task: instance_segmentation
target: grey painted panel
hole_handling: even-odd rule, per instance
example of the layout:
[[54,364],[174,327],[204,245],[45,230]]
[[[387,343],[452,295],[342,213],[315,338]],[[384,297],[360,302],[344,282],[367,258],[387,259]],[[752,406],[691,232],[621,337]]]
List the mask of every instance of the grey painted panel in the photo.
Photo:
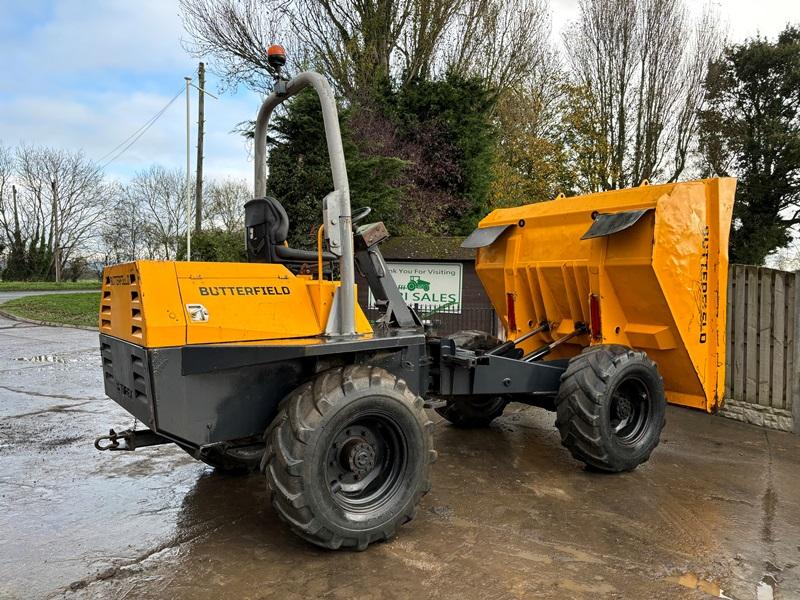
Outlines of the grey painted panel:
[[495,240],[499,238],[506,229],[512,226],[509,224],[475,229],[461,244],[461,248],[481,248],[491,245]]
[[[368,340],[332,341],[328,343],[283,347],[220,345],[206,348],[215,352],[204,357],[208,370],[185,370],[186,347],[146,349],[112,337],[101,335],[107,395],[159,434],[195,446],[262,435],[277,412],[278,403],[290,392],[321,370],[353,362],[380,366],[402,378],[416,394],[425,394],[428,376],[427,355],[424,335],[398,333]],[[255,352],[258,362],[242,364],[248,352]],[[223,367],[229,353],[235,355],[227,367]],[[294,350],[287,355],[287,348]]]
[[261,435],[276,413],[279,401],[313,373],[314,363],[311,359],[276,362],[202,374],[181,375],[182,354],[179,348],[151,349],[150,354],[157,421],[156,431],[199,445]]
[[279,361],[310,357],[338,355],[349,353],[360,353],[385,349],[399,349],[411,346],[425,346],[425,337],[419,329],[403,330],[390,329],[383,332],[377,329],[372,337],[321,337],[308,340],[307,343],[283,344],[266,341],[262,344],[242,343],[216,344],[185,346],[180,349],[183,355],[182,368],[182,375],[198,374],[218,370],[224,370]]
[[147,357],[145,349],[136,345],[100,334],[100,346],[103,365],[105,393],[136,418],[150,427],[154,425],[151,382],[148,372]]
[[565,372],[565,367],[550,365],[545,362],[529,362],[497,356],[485,356],[478,359],[478,363],[475,367],[474,384],[474,393],[479,394],[551,394],[555,395],[558,391],[561,375]]
[[641,217],[649,211],[654,209],[642,209],[608,214],[598,214],[590,227],[587,231],[581,238],[583,240],[606,236],[617,233],[629,228],[638,222]]

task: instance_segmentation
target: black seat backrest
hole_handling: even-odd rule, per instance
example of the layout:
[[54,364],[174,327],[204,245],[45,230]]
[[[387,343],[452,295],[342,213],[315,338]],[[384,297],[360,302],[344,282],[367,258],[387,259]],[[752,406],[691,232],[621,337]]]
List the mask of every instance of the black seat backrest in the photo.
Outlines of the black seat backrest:
[[275,253],[275,247],[284,245],[288,235],[289,223],[286,211],[278,200],[272,197],[265,197],[251,200],[245,204],[245,222],[247,253],[249,262],[280,262]]
[[[245,204],[245,221],[247,254],[249,262],[261,262],[291,264],[311,263],[316,264],[318,258],[317,251],[309,250],[293,249],[286,246],[289,226],[288,215],[279,201],[272,197],[265,197],[251,200]],[[323,261],[332,261],[337,258],[329,252],[323,252]]]

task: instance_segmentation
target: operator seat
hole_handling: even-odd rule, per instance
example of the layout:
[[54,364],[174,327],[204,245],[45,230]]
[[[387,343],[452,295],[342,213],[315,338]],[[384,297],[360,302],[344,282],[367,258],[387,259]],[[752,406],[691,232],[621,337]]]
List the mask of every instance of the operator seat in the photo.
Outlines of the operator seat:
[[[288,264],[295,263],[316,263],[318,256],[316,251],[290,248],[285,245],[288,236],[289,222],[288,216],[284,208],[276,198],[268,196],[251,200],[245,204],[245,221],[247,254],[249,262],[260,262]],[[323,252],[323,261],[334,261],[337,257],[329,252]]]

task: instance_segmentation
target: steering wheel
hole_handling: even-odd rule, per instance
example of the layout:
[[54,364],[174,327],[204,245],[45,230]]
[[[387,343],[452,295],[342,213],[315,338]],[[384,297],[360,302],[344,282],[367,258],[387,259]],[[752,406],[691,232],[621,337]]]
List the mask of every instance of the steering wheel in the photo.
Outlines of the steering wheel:
[[356,210],[352,213],[351,220],[352,224],[354,225],[368,216],[371,212],[371,207],[363,207]]

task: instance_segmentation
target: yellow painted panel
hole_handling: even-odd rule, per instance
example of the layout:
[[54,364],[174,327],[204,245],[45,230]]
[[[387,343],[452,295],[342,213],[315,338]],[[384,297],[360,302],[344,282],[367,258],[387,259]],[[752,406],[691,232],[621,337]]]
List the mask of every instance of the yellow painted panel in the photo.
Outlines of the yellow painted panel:
[[[476,271],[507,330],[509,325],[508,304],[513,300],[517,329],[507,332],[513,340],[544,320],[553,324],[553,330],[522,343],[526,352],[571,330],[577,322],[587,323],[592,295],[599,297],[602,332],[597,340],[586,334],[559,348],[552,358],[572,357],[589,344],[621,344],[644,350],[658,363],[670,402],[714,411],[721,405],[724,385],[727,266],[727,245],[735,188],[735,179],[712,179],[699,181],[648,186],[561,199],[495,211],[482,220],[479,226],[511,225],[491,246],[477,250]],[[636,224],[621,232],[581,241],[597,213],[614,213],[637,209],[648,209]]]
[[318,334],[323,328],[313,307],[306,280],[295,277],[282,265],[266,264],[204,263],[175,263],[178,286],[184,306],[201,305],[207,310],[208,319],[204,322],[189,322],[187,328],[187,343],[194,344],[261,338],[306,337]]
[[[320,281],[293,274],[282,265],[271,264],[139,261],[105,268],[100,317],[101,332],[147,347],[177,346],[181,345],[315,337],[323,334],[330,312],[334,294],[340,282]],[[356,332],[363,334],[373,331],[361,308],[356,306]]]
[[176,284],[174,263],[155,261],[138,261],[104,268],[99,331],[147,347],[183,345],[186,341],[186,322],[184,310]]

